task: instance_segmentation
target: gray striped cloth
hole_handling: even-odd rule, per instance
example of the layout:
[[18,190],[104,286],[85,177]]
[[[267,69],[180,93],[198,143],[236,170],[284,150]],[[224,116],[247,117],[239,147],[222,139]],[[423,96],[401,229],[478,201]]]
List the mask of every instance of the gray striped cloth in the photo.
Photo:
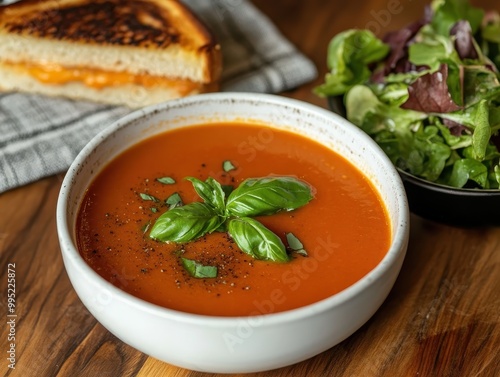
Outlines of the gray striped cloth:
[[[111,123],[131,111],[127,108],[63,99],[16,93],[0,93],[0,193],[8,190],[66,170],[84,145],[95,135]],[[315,66],[288,41],[279,32],[269,20],[247,0],[216,0],[212,1],[184,0],[213,31],[222,46],[223,54],[223,66],[222,91],[237,91],[275,93],[294,88],[315,78],[317,74]]]

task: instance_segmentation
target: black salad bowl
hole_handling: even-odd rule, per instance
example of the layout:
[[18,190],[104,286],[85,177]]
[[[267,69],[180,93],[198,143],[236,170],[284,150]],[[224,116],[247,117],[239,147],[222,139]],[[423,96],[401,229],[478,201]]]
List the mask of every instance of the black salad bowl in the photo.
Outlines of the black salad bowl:
[[[500,189],[487,190],[483,189],[477,189],[455,188],[434,183],[412,175],[399,169],[397,169],[405,187],[410,209],[413,214],[429,220],[449,225],[465,227],[500,226]],[[329,97],[328,103],[331,110],[345,118],[346,115],[341,97]]]
[[414,176],[398,169],[404,185],[408,200],[411,212],[421,217],[431,220],[452,225],[472,227],[477,226],[500,225],[500,190],[468,189],[462,189],[436,184]]

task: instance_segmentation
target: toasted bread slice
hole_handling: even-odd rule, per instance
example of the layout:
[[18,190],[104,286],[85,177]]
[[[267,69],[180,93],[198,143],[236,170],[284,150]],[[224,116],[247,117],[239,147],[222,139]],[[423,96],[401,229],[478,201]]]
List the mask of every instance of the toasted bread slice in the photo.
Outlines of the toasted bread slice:
[[[220,47],[205,26],[180,2],[173,0],[51,0],[41,2],[32,0],[10,5],[0,10],[0,87],[5,90],[26,90],[87,99],[86,92],[90,91],[90,100],[96,100],[95,92],[106,90],[119,90],[132,86],[148,91],[164,89],[171,93],[165,99],[173,98],[214,89],[220,77],[221,67],[221,54]],[[84,71],[86,79],[94,74],[100,75],[106,85],[88,85],[88,80],[80,80],[77,75],[68,74],[71,70]],[[76,85],[86,86],[85,90],[78,90],[81,96],[71,95],[64,87],[71,84],[73,93]],[[133,77],[150,77],[146,81],[156,85],[144,85],[143,80],[129,80]],[[34,73],[45,72],[45,81]],[[123,73],[121,80],[114,80],[116,73]],[[103,102],[112,102],[106,100],[110,96],[103,96]],[[176,83],[180,83],[180,89],[176,90]]]

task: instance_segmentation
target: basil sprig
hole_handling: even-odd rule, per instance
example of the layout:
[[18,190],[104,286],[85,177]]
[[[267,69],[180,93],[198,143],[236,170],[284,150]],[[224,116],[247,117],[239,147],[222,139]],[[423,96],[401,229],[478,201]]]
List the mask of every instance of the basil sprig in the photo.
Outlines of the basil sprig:
[[216,231],[227,231],[241,250],[256,259],[280,262],[285,262],[289,260],[284,244],[278,236],[258,221],[250,217],[275,214],[281,211],[291,211],[303,206],[313,199],[313,191],[311,186],[305,182],[293,177],[277,177],[253,178],[244,181],[226,197],[226,191],[220,183],[210,176],[205,182],[193,177],[188,177],[198,195],[203,199],[204,203],[196,202],[179,207],[169,209],[158,218],[151,230],[150,237],[159,241],[168,242],[185,243]]
[[185,178],[192,183],[194,188],[197,193],[204,201],[208,205],[212,208],[219,214],[223,216],[225,215],[224,211],[225,207],[225,193],[220,184],[214,179],[210,177],[204,182],[198,179],[191,177]]

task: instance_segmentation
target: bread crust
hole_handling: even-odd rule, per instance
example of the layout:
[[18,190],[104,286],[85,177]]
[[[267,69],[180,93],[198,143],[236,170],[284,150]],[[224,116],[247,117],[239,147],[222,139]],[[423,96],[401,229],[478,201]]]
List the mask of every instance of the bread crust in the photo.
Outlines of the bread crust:
[[[174,0],[58,0],[40,1],[28,0],[5,7],[0,9],[0,60],[4,61],[25,63],[30,62],[53,62],[67,66],[83,65],[89,68],[95,68],[183,78],[204,83],[216,82],[220,77],[221,69],[221,51],[212,34],[186,6]],[[93,54],[108,56],[104,59],[100,59]]]

